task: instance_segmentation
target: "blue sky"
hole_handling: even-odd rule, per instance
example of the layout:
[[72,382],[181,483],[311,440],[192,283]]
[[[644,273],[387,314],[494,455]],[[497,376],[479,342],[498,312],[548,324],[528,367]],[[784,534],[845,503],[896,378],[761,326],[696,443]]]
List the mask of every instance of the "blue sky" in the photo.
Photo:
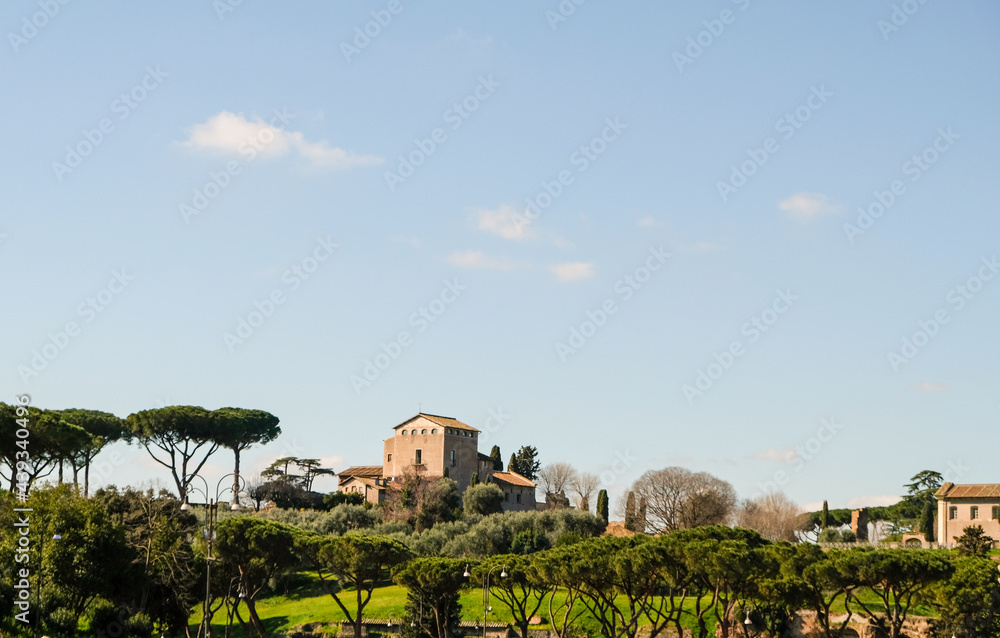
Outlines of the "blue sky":
[[[246,456],[256,468],[281,455],[321,457],[335,468],[378,462],[388,429],[422,409],[484,428],[492,410],[505,420],[486,440],[508,454],[524,443],[538,446],[542,462],[565,461],[598,474],[614,496],[645,471],[679,464],[729,479],[743,498],[777,485],[799,504],[871,505],[889,502],[913,473],[934,468],[957,482],[998,482],[992,437],[1000,414],[996,193],[1000,67],[1000,8],[989,2],[700,3],[685,7],[599,2],[432,6],[420,3],[101,3],[17,2],[3,4],[1,176],[5,198],[0,224],[0,276],[4,289],[0,383],[7,401],[25,391],[43,408],[87,407],[126,414],[169,403],[270,410],[282,419],[283,438]],[[113,469],[97,483],[169,479],[139,448],[118,445],[103,457]],[[208,467],[208,478],[227,472],[229,453],[221,453]]]

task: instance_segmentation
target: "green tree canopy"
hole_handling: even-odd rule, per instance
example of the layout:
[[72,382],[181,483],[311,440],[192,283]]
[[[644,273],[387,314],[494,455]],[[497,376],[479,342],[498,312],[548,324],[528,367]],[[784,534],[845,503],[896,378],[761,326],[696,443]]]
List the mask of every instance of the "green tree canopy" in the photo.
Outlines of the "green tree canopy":
[[415,615],[410,612],[409,622],[420,622],[425,632],[434,638],[449,638],[456,634],[461,610],[459,599],[460,591],[468,585],[470,578],[464,576],[466,570],[475,567],[460,559],[428,557],[414,559],[396,568],[393,572],[393,578],[397,584],[408,588],[414,599],[423,609],[423,615]]
[[478,484],[468,487],[463,495],[463,508],[466,514],[471,514],[488,515],[501,512],[504,496],[503,491],[497,486],[493,484]]
[[137,440],[143,445],[153,460],[170,470],[181,501],[186,501],[191,481],[221,444],[212,413],[203,408],[194,406],[171,406],[138,412],[128,416],[126,420],[127,439]]

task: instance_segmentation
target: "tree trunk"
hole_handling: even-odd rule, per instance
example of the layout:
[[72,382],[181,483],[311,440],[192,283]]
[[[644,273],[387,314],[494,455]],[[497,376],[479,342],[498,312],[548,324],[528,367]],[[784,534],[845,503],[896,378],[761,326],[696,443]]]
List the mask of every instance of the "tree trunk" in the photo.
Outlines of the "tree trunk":
[[89,476],[90,460],[89,457],[84,467],[84,496],[85,498],[89,496]]
[[250,598],[248,597],[244,599],[250,616],[251,621],[260,638],[266,638],[266,631],[261,620],[257,614],[255,607],[255,602]]
[[238,448],[234,448],[235,463],[234,476],[234,481],[232,489],[233,493],[233,502],[238,502],[238,497],[240,486],[239,480],[240,478],[240,451]]

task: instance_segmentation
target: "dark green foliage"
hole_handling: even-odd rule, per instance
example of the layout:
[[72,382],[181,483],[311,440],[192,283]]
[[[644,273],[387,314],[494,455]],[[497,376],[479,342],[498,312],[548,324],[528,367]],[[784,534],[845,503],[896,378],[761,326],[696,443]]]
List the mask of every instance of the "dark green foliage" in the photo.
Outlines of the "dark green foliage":
[[633,491],[629,491],[626,498],[624,525],[625,529],[635,532],[643,531],[639,529],[639,524],[637,507],[635,495]]
[[220,445],[212,413],[204,408],[193,406],[171,406],[162,408],[142,411],[129,415],[125,421],[126,435],[130,442],[135,439],[144,446],[154,461],[169,469],[181,500],[185,500],[190,482]]
[[[429,557],[415,559],[393,570],[393,578],[397,584],[406,587],[414,599],[407,604],[408,617],[404,618],[404,625],[419,622],[424,633],[434,638],[449,638],[457,634],[461,610],[459,599],[460,591],[470,584],[470,579],[463,575],[468,567],[467,563],[459,559]],[[414,615],[412,611],[422,609],[422,614]]]
[[467,488],[463,496],[463,505],[465,514],[489,515],[501,512],[503,503],[503,491],[495,485],[491,484],[475,484]]
[[500,447],[498,445],[494,445],[490,453],[490,457],[493,459],[493,467],[494,471],[502,472],[504,469],[501,453]]
[[[510,554],[526,555],[545,550],[551,548],[551,543],[546,535],[540,534],[534,528],[521,531],[514,536],[510,549]],[[567,533],[560,536],[560,541],[571,534]]]
[[932,543],[935,539],[934,530],[934,506],[929,502],[924,503],[924,510],[921,518],[920,529],[923,533],[925,540]]
[[996,540],[987,536],[981,526],[976,525],[964,528],[962,536],[956,538],[959,555],[969,557],[979,557],[983,558],[987,557]]
[[474,472],[471,476],[469,485],[474,486],[479,484],[480,480],[478,472]]
[[337,491],[327,494],[323,499],[323,503],[324,509],[330,510],[342,504],[363,505],[365,502],[364,496],[360,493],[355,492],[347,493]]
[[821,530],[825,530],[829,525],[829,509],[828,502],[824,499],[819,521],[819,525]]
[[943,636],[954,635],[960,638],[995,638],[1000,636],[1000,584],[997,579],[997,562],[982,558],[966,557],[955,560],[955,573],[950,579],[940,584],[935,591],[934,601],[941,614],[940,626],[938,634]]
[[596,507],[596,515],[607,524],[609,518],[609,503],[608,494],[606,489],[602,489],[598,492]]
[[532,446],[523,446],[512,456],[508,466],[508,471],[512,471],[533,481],[535,480],[540,469],[541,465],[537,458],[538,454],[537,449]]

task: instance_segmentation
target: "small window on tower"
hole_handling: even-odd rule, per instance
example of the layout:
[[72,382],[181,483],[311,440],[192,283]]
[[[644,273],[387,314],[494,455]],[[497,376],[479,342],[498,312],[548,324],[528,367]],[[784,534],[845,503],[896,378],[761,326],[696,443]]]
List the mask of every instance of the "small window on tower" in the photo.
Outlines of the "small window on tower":
[[387,461],[391,461],[392,459],[392,455],[390,452],[387,456]]
[[975,520],[979,518],[979,508],[976,506],[972,506],[970,509],[970,519]]
[[953,520],[957,519],[958,515],[958,512],[957,507],[953,506],[949,508],[949,520]]

